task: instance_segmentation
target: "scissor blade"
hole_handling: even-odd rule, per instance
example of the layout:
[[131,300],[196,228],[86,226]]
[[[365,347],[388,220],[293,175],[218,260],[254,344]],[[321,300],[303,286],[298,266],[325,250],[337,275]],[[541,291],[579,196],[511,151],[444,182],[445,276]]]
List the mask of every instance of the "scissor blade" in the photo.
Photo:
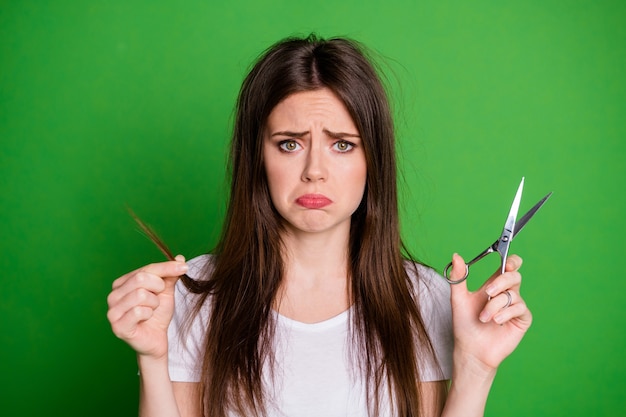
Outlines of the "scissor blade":
[[512,238],[514,238],[523,228],[527,223],[534,215],[543,205],[548,199],[552,194],[552,192],[550,192],[531,208],[515,225],[514,232]]
[[521,200],[524,182],[524,177],[523,177],[518,188],[502,232],[499,239],[496,241],[494,250],[495,250],[500,254],[502,262],[501,263],[501,272],[504,273],[506,261],[510,244],[513,238],[513,234],[515,229],[516,218]]
[[524,178],[523,176],[519,186],[512,204],[506,221],[504,229],[513,234],[514,228],[515,230],[516,219],[518,212],[521,200],[523,190],[524,182]]

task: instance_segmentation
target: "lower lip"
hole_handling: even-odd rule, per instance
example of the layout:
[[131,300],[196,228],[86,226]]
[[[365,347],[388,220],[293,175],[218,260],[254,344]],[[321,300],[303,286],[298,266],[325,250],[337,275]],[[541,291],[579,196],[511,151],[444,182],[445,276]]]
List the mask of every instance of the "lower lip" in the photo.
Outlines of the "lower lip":
[[322,196],[303,196],[296,199],[296,203],[301,206],[308,209],[319,209],[329,205],[333,202],[326,197]]

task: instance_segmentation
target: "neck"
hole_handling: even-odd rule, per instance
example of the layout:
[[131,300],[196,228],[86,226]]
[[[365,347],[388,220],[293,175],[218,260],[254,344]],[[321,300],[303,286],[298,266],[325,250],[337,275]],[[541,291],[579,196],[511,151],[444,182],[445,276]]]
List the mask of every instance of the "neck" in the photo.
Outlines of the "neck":
[[344,311],[349,307],[348,284],[349,223],[347,228],[320,233],[299,233],[287,232],[283,235],[285,271],[278,297],[276,307],[281,314],[296,320],[306,322],[315,322],[327,319]]
[[[343,278],[347,277],[349,253],[349,223],[346,227],[337,228],[323,233],[308,233],[287,231],[282,237],[284,245],[285,278],[289,280],[296,279],[326,279],[339,276]],[[293,276],[293,272],[297,272],[297,277]]]

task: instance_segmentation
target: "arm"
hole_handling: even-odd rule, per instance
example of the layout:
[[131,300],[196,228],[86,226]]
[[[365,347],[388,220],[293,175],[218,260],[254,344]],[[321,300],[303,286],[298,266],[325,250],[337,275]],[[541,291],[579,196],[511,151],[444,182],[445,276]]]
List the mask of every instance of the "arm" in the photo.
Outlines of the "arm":
[[107,315],[115,335],[126,342],[137,352],[141,383],[140,390],[140,416],[145,417],[151,416],[155,417],[160,416],[175,417],[180,415],[174,387],[169,377],[167,357],[168,349],[167,330],[174,311],[174,286],[179,276],[187,271],[187,266],[181,256],[175,261],[151,264],[123,276],[114,281],[113,289],[108,298],[109,309]]
[[437,381],[424,382],[420,384],[420,397],[421,401],[420,406],[420,415],[425,416],[440,416],[444,407],[448,391],[448,387],[449,381],[445,380]]
[[[466,417],[483,416],[488,395],[499,365],[518,345],[532,321],[532,316],[520,294],[521,276],[518,271],[522,263],[522,259],[514,255],[507,259],[506,271],[502,276],[498,273],[493,276],[476,292],[468,292],[466,281],[451,286],[451,299],[455,345],[453,355],[453,369],[452,382],[442,415],[446,417],[462,416]],[[465,269],[464,260],[456,254],[453,258],[452,279],[459,279]],[[507,306],[506,290],[511,294],[511,303]]]
[[173,382],[174,394],[182,417],[202,417],[202,400],[200,388],[200,383],[178,382]]
[[496,370],[486,369],[478,363],[474,363],[468,358],[455,353],[454,358],[454,366],[452,380],[443,412],[439,415],[446,417],[461,416],[483,416],[488,395],[495,376]]
[[145,357],[138,355],[138,361],[140,372],[140,380],[139,417],[148,417],[169,416],[173,417],[184,416],[180,411],[174,389],[174,384],[170,381],[168,369],[167,358],[163,359],[156,359],[149,357]]
[[[139,417],[157,416],[202,417],[201,396],[198,383],[180,382],[170,382],[169,376],[164,380],[158,366],[147,368],[156,371],[155,375],[150,373],[144,377],[142,372],[140,387],[140,400]],[[165,372],[167,372],[167,363],[165,363]]]

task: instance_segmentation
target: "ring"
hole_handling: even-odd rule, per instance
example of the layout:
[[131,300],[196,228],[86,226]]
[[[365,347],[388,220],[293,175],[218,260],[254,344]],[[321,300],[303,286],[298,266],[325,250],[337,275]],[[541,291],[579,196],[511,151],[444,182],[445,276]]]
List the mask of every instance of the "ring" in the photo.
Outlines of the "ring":
[[510,306],[512,302],[512,297],[511,293],[507,290],[505,290],[504,293],[506,293],[507,297],[508,297],[507,302],[502,308],[503,309],[504,309]]

